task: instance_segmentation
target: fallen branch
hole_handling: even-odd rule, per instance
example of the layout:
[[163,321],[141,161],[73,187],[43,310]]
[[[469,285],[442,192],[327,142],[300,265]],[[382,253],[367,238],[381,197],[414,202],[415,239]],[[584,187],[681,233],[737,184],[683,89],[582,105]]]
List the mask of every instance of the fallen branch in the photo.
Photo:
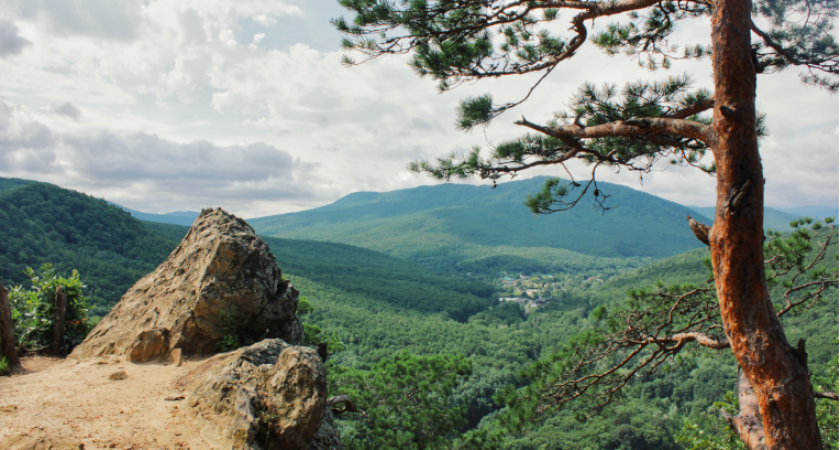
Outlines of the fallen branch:
[[344,403],[344,407],[340,409],[336,409],[330,408],[334,415],[338,415],[342,414],[346,412],[357,412],[361,413],[366,416],[366,413],[355,406],[349,396],[345,395],[340,395],[332,397],[327,400],[327,407],[331,407],[340,403]]
[[831,392],[815,392],[814,395],[815,398],[821,398],[828,399],[836,401],[840,401],[840,398],[839,398],[837,393]]

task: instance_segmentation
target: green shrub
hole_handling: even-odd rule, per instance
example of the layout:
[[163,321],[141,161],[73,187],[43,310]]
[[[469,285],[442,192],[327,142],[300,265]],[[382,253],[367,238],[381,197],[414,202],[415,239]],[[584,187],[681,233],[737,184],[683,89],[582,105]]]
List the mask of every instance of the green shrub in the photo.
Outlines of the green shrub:
[[74,347],[82,342],[96,323],[88,318],[89,302],[82,292],[85,287],[79,277],[79,273],[74,270],[69,278],[58,276],[51,264],[45,263],[37,274],[32,268],[27,268],[25,272],[33,286],[27,291],[21,286],[14,286],[10,292],[10,304],[16,344],[28,350],[39,350],[49,346],[52,342],[55,326],[55,300],[58,287],[63,286],[67,301],[64,343],[61,351],[68,354]]
[[243,336],[243,332],[240,326],[240,315],[238,310],[235,306],[226,312],[221,313],[221,327],[223,336],[221,340],[217,342],[214,347],[217,351],[226,352],[238,349],[246,341],[248,346],[254,342]]
[[0,376],[4,376],[10,374],[10,365],[6,358],[7,357],[0,357]]

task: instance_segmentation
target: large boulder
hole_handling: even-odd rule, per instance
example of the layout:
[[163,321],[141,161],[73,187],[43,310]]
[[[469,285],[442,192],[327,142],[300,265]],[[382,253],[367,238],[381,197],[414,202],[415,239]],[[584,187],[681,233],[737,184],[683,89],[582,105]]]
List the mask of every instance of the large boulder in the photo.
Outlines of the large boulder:
[[[278,339],[271,339],[240,349],[235,352],[216,356],[202,363],[178,383],[188,389],[187,406],[202,424],[203,435],[215,442],[216,446],[233,450],[303,450],[328,448],[333,450],[342,450],[339,438],[326,405],[326,376],[324,366],[316,351],[308,347],[291,346]],[[326,448],[322,443],[333,443]]]
[[265,243],[246,222],[220,209],[203,210],[181,243],[156,270],[136,283],[71,354],[71,358],[81,359],[112,354],[123,354],[133,363],[169,358],[171,353],[210,353],[224,334],[223,319],[227,316],[240,326],[240,332],[252,339],[279,338],[291,344],[300,344],[302,339],[302,326],[295,313],[298,302],[298,291],[282,278],[280,269]]

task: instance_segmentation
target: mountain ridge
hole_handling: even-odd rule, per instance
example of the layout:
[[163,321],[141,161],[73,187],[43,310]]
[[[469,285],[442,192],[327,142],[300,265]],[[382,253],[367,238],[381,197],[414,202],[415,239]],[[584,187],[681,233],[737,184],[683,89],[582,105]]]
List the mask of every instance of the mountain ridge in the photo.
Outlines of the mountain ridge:
[[528,258],[529,254],[550,253],[564,260],[578,255],[613,258],[661,258],[702,246],[691,233],[685,219],[688,214],[697,216],[696,212],[684,206],[628,187],[607,183],[599,184],[599,189],[611,196],[607,204],[615,208],[601,213],[581,205],[572,210],[550,215],[532,215],[523,204],[528,195],[540,191],[547,176],[498,184],[496,188],[463,184],[441,184],[381,193],[361,192],[350,194],[331,204],[305,211],[248,219],[259,234],[280,237],[346,243],[376,250],[451,270],[468,270],[471,263],[479,264],[490,257],[502,255]]

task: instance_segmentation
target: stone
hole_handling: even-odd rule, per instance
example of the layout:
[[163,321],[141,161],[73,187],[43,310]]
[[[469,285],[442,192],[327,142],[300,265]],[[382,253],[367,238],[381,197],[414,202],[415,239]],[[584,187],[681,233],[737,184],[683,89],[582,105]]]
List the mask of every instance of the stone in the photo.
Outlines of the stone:
[[327,407],[320,428],[314,437],[310,446],[309,450],[344,450],[336,424],[331,410]]
[[84,450],[84,444],[76,439],[58,436],[35,436],[27,434],[20,434],[7,437],[0,441],[0,447],[4,450]]
[[339,441],[335,428],[322,430],[326,410],[326,375],[323,363],[315,350],[308,347],[290,345],[279,339],[269,339],[232,353],[222,354],[201,363],[177,384],[187,386],[188,393],[186,403],[199,421],[210,422],[201,429],[218,435],[215,440],[223,447],[238,450],[310,450],[317,435],[325,442]]
[[109,375],[109,380],[116,381],[127,379],[128,377],[127,373],[123,370],[119,370]]
[[83,359],[106,355],[125,355],[129,361],[137,363],[152,361],[169,362],[175,360],[174,349],[189,353],[211,353],[223,336],[222,319],[232,314],[246,336],[254,341],[266,338],[279,338],[291,344],[300,344],[302,339],[302,326],[295,313],[298,301],[298,292],[288,281],[284,280],[275,259],[264,242],[245,221],[220,209],[204,209],[183,240],[164,263],[134,285],[71,354],[70,358]]

